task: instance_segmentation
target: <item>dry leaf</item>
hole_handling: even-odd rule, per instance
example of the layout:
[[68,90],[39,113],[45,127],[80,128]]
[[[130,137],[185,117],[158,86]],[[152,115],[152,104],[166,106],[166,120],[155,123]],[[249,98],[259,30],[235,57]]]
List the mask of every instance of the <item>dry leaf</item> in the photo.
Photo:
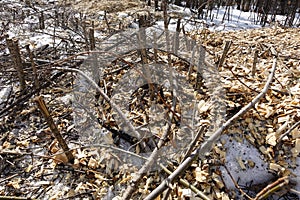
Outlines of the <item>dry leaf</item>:
[[270,133],[266,136],[266,143],[272,145],[270,146],[275,146],[277,144],[276,139],[277,141],[276,137],[276,133],[274,132]]
[[203,100],[200,100],[200,101],[197,106],[197,107],[199,113],[204,113],[208,111],[211,105]]
[[294,129],[291,133],[293,139],[300,138],[300,133],[299,129]]
[[287,121],[282,125],[280,126],[276,132],[277,135],[281,134],[287,127],[288,125],[288,121]]
[[246,170],[246,167],[242,159],[240,158],[242,157],[236,157],[237,160],[242,170]]
[[11,146],[10,142],[6,141],[2,144],[3,149],[10,148]]
[[221,182],[219,175],[215,173],[213,173],[212,176],[212,178],[216,185],[218,189],[221,189],[225,187],[224,183],[223,182],[222,180]]
[[207,170],[201,170],[200,166],[199,168],[198,166],[194,171],[194,175],[196,179],[196,181],[200,182],[201,183],[206,182],[207,180],[208,175],[209,177],[209,172],[208,174]]
[[18,147],[19,146],[28,147],[29,145],[29,140],[22,140],[24,141],[19,141],[16,143]]
[[297,138],[295,142],[295,146],[294,149],[295,147],[294,157],[297,157],[299,155],[300,149],[300,138]]
[[59,149],[58,142],[57,140],[54,140],[50,145],[49,149],[51,153],[55,154],[56,153],[58,152],[60,148]]
[[97,160],[92,157],[89,159],[88,166],[89,167],[93,169],[99,168],[97,167],[99,166]]
[[269,167],[271,171],[272,170],[276,172],[282,172],[286,169],[285,168],[278,164],[274,163],[270,163]]
[[14,179],[8,182],[7,185],[8,186],[13,187],[15,189],[20,189],[20,185],[19,184],[21,181],[21,179],[19,178],[15,179]]
[[28,173],[32,170],[33,166],[34,165],[29,165],[25,170],[26,173]]
[[57,164],[60,163],[66,163],[64,164],[68,163],[68,159],[66,155],[64,154],[66,153],[60,153],[62,154],[55,155],[53,161],[53,162]]

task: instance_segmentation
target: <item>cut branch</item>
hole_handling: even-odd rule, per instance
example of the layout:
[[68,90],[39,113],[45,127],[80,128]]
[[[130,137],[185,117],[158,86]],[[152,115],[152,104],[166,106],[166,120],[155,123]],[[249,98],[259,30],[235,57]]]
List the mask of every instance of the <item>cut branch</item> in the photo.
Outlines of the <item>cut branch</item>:
[[25,77],[23,69],[23,63],[21,57],[20,51],[18,43],[18,40],[14,39],[9,39],[7,38],[6,40],[7,46],[11,55],[11,59],[13,60],[14,66],[18,74],[18,76],[20,83],[20,91],[24,91],[26,86],[25,79]]
[[230,41],[226,41],[223,53],[218,65],[218,70],[221,66],[222,67],[223,64],[230,48],[232,43],[231,39]]
[[74,157],[72,153],[70,152],[69,148],[66,143],[59,131],[52,118],[46,106],[44,101],[43,101],[42,97],[39,96],[34,99],[43,115],[45,118],[49,126],[55,137],[59,143],[65,153],[68,160],[68,161],[72,163],[74,161]]

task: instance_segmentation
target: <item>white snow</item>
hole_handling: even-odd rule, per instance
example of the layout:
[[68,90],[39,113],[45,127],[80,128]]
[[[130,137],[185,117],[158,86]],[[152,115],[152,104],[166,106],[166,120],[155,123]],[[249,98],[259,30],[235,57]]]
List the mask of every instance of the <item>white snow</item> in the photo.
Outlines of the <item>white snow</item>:
[[[226,149],[226,158],[225,165],[230,171],[231,176],[233,177],[235,181],[239,180],[238,184],[245,186],[252,182],[253,185],[265,182],[271,179],[274,176],[268,172],[268,165],[264,158],[258,150],[245,139],[241,143],[230,137],[226,135],[222,135],[221,140],[225,140],[226,144],[224,146]],[[225,181],[226,186],[231,189],[234,189],[235,187],[229,175],[223,166],[221,168],[222,174]],[[246,167],[247,168],[243,170],[238,161],[238,160],[242,160]],[[249,167],[248,164],[252,160],[255,164],[254,168]]]
[[[203,28],[207,28],[212,31],[228,31],[246,29],[258,28],[262,27],[259,21],[258,13],[252,12],[254,11],[245,12],[238,10],[234,7],[229,7],[229,10],[225,7],[221,7],[220,9],[215,9],[211,11],[204,9],[203,12],[203,19],[198,19],[197,21],[197,16],[192,14],[188,8],[181,7],[173,5],[169,6],[170,10],[171,9],[170,13],[175,13],[184,17],[182,24],[184,24],[186,31],[189,31]],[[285,16],[280,15],[276,15],[274,23],[284,24]],[[176,31],[176,24],[177,20],[172,19],[168,28],[172,31]],[[163,21],[158,21],[156,26],[163,28]],[[295,18],[294,23],[299,23],[299,14]],[[272,18],[269,15],[268,18]],[[225,12],[226,14],[224,18]]]
[[[1,86],[0,88],[0,110],[3,109],[3,105],[1,105],[1,104],[7,100],[8,96],[12,89],[12,87],[10,86]],[[1,81],[0,83],[2,84]]]

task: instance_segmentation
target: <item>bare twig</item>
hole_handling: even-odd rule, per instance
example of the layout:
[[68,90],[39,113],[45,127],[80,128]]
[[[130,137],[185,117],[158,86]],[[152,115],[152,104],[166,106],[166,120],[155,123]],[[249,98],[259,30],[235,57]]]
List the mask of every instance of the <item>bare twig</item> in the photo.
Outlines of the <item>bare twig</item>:
[[[198,90],[202,90],[203,86],[204,86],[203,77],[202,71],[200,66],[203,66],[208,64],[206,63],[205,62],[205,55],[206,51],[204,49],[202,45],[199,49],[199,59],[198,57],[199,63],[197,69],[197,73],[195,89]],[[214,67],[213,65],[212,67]]]
[[39,17],[39,28],[41,29],[45,29],[45,23],[44,16],[44,12],[43,11],[39,14],[41,14]]
[[108,23],[107,15],[107,11],[104,11],[104,20],[106,24],[109,31],[110,33],[111,31],[111,29],[109,21]]
[[300,195],[300,191],[298,191],[294,189],[290,188],[290,191],[296,194]]
[[172,190],[170,189],[172,188],[168,188],[167,191],[166,191],[164,196],[162,200],[168,200],[169,196],[170,195]]
[[90,50],[94,50],[95,48],[95,43],[94,28],[94,20],[92,23],[92,28],[90,28],[88,33],[89,35],[90,49]]
[[208,140],[204,142],[202,146],[194,151],[184,162],[180,164],[178,168],[166,179],[155,189],[144,199],[146,200],[150,200],[154,199],[160,194],[168,187],[168,183],[172,183],[181,173],[183,173],[198,156],[202,157],[206,153],[210,151],[214,143],[219,137],[224,130],[230,126],[233,122],[234,121],[244,114],[258,102],[265,95],[269,88],[274,76],[277,63],[277,58],[275,57],[273,62],[273,66],[272,67],[271,72],[265,85],[261,92],[249,103],[244,107],[236,114],[227,121],[213,134],[208,138]]
[[254,57],[253,61],[252,70],[251,69],[252,76],[255,76],[256,71],[256,67],[258,59],[258,52],[257,48],[254,52]]
[[198,141],[201,135],[203,134],[207,127],[205,126],[201,126],[195,137],[191,143],[192,144],[189,144],[188,150],[187,150],[185,155],[183,159],[184,160],[188,158],[191,154],[192,153],[197,141]]
[[268,196],[281,189],[285,186],[289,184],[289,180],[288,176],[285,176],[278,179],[274,182],[268,185],[259,192],[253,200],[259,200],[266,199]]
[[[14,174],[12,175],[1,180],[0,179],[0,183],[2,183],[9,180],[14,178],[15,177],[20,175],[18,174]],[[1,199],[1,198],[0,197],[0,199]]]
[[222,67],[223,64],[227,55],[229,50],[232,43],[232,41],[230,40],[228,41],[226,41],[222,56],[218,64],[218,68]]
[[245,193],[237,183],[233,177],[229,170],[225,164],[223,164],[224,167],[227,172],[227,173],[237,189],[241,192],[241,194],[245,196],[246,197],[251,200],[252,198],[246,193]]
[[38,88],[34,90],[31,91],[23,96],[19,98],[14,102],[12,103],[8,106],[0,111],[0,117],[1,117],[16,106],[23,102],[27,101],[29,99],[35,94],[40,92],[40,90],[45,88],[51,85],[51,81],[55,80],[63,73],[61,72],[59,73],[58,73],[51,78],[50,81],[48,81],[44,83]]
[[231,68],[229,68],[229,69],[232,74],[236,79],[238,81],[247,88],[252,91],[256,93],[259,93],[259,91],[257,91],[254,89],[253,89],[246,84],[242,81],[241,81],[237,75],[235,74]]
[[20,83],[20,91],[24,91],[26,86],[25,77],[23,69],[23,63],[21,58],[20,49],[18,44],[18,40],[14,39],[11,39],[7,38],[6,40],[7,46],[11,55],[11,59],[13,60],[14,66],[18,74],[18,76]]
[[21,197],[11,196],[0,196],[0,199],[3,200],[34,200],[34,198]]
[[[204,194],[204,193],[199,190],[194,186],[187,181],[187,180],[180,178],[179,180],[180,184],[181,184],[186,187],[191,189],[196,195],[198,197],[200,197],[205,200],[209,200],[211,199]],[[172,173],[172,171],[171,171],[161,164],[160,165],[160,166],[164,171],[165,172],[169,175],[173,174]]]
[[284,137],[293,131],[296,127],[300,125],[300,121],[299,121],[293,125],[290,129],[280,136],[278,140],[277,139],[277,143],[280,143]]

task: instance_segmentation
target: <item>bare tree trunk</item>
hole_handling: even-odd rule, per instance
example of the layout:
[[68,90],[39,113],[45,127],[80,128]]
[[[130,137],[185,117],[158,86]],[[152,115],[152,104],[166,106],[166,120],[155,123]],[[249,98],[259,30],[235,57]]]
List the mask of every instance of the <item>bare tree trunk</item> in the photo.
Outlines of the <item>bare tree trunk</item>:
[[300,5],[300,1],[299,0],[290,2],[289,1],[290,5],[286,7],[289,7],[287,14],[287,17],[285,23],[286,26],[293,26],[293,23],[296,15],[297,9],[298,9]]
[[189,8],[193,8],[194,6],[194,1],[190,0],[186,0],[186,7]]
[[251,3],[251,0],[243,0],[242,3],[243,1],[242,10],[242,11],[249,12]]
[[241,10],[241,0],[236,0],[237,8],[239,10]]
[[255,8],[255,12],[262,13],[263,13],[263,8],[265,0],[257,0],[257,3]]
[[198,6],[197,4],[198,10],[198,16],[199,20],[201,15],[202,17],[203,12],[203,8],[204,9],[206,4],[205,1],[206,0],[198,0]]
[[159,9],[158,4],[158,0],[156,0],[154,1],[155,7],[155,11],[158,11]]

